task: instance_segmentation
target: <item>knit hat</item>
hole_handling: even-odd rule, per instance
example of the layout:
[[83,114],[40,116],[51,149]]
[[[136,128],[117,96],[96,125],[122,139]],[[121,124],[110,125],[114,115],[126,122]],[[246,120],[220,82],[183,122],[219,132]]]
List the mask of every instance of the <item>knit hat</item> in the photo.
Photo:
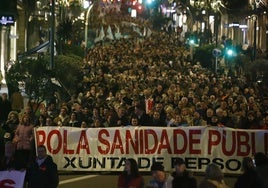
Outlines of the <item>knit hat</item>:
[[154,165],[151,166],[151,171],[164,171],[164,167],[160,162],[156,162],[152,164]]

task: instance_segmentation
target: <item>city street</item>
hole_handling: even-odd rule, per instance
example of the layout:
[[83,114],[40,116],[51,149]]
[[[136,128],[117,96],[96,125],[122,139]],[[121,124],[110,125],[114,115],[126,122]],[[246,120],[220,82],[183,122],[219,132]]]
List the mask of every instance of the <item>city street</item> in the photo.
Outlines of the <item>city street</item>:
[[[92,173],[84,172],[86,173],[76,172],[71,172],[69,173],[60,173],[60,179],[59,188],[81,188],[90,187],[99,188],[103,187],[116,188],[117,186],[117,181],[118,173],[103,173],[105,172],[97,173]],[[226,176],[225,179],[226,183],[232,188],[236,180],[236,176]],[[145,186],[151,178],[149,174],[144,174]],[[199,175],[196,176],[198,183],[202,180],[203,176]]]

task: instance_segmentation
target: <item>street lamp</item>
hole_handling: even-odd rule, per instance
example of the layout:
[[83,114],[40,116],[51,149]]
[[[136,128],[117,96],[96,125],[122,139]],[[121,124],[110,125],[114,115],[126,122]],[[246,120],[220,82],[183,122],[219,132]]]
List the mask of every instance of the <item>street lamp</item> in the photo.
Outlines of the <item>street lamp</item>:
[[195,46],[196,47],[200,46],[199,45],[198,38],[197,40],[196,36],[190,36],[187,40],[187,42],[190,48],[190,57],[192,64],[193,62],[193,58]]
[[84,36],[85,44],[85,56],[86,56],[88,41],[88,30],[89,18],[90,12],[94,4],[88,1],[84,1],[84,8],[88,10],[86,11],[85,24],[85,38]]
[[51,0],[51,5],[50,3],[51,9],[51,18],[50,33],[50,62],[49,67],[51,71],[54,67],[54,44],[55,24],[55,0]]
[[258,19],[257,15],[253,14],[255,15],[252,15],[253,23],[254,24],[253,29],[254,29],[253,32],[253,62],[256,58],[256,47],[257,33],[257,17]]

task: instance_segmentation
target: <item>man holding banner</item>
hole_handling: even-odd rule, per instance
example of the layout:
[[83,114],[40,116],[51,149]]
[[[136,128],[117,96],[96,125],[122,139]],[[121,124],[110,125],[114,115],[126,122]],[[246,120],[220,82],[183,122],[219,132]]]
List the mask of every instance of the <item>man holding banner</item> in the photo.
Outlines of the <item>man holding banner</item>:
[[26,175],[26,181],[28,185],[28,188],[55,188],[58,186],[59,180],[57,166],[53,161],[52,157],[48,155],[47,156],[47,151],[45,146],[40,144],[37,148],[37,158],[33,161],[31,163]]

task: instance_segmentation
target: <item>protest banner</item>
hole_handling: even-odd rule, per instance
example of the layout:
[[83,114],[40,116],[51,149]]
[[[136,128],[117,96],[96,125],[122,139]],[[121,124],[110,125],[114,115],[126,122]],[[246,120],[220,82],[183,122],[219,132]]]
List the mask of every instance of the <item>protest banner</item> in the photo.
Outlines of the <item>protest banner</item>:
[[180,128],[162,127],[126,127],[104,128],[87,128],[61,127],[41,127],[35,130],[35,135],[36,145],[44,144],[47,148],[49,154],[52,155],[54,160],[58,165],[59,170],[82,171],[122,171],[125,159],[131,157],[137,159],[140,171],[148,171],[154,161],[162,162],[166,170],[171,170],[173,167],[173,162],[178,158],[183,158],[186,162],[186,167],[193,171],[200,172],[204,172],[207,165],[212,162],[216,163],[224,172],[233,174],[240,173],[242,159],[248,156],[252,157],[257,152],[262,152],[267,153],[268,147],[268,130],[246,130],[216,127],[184,127]]

